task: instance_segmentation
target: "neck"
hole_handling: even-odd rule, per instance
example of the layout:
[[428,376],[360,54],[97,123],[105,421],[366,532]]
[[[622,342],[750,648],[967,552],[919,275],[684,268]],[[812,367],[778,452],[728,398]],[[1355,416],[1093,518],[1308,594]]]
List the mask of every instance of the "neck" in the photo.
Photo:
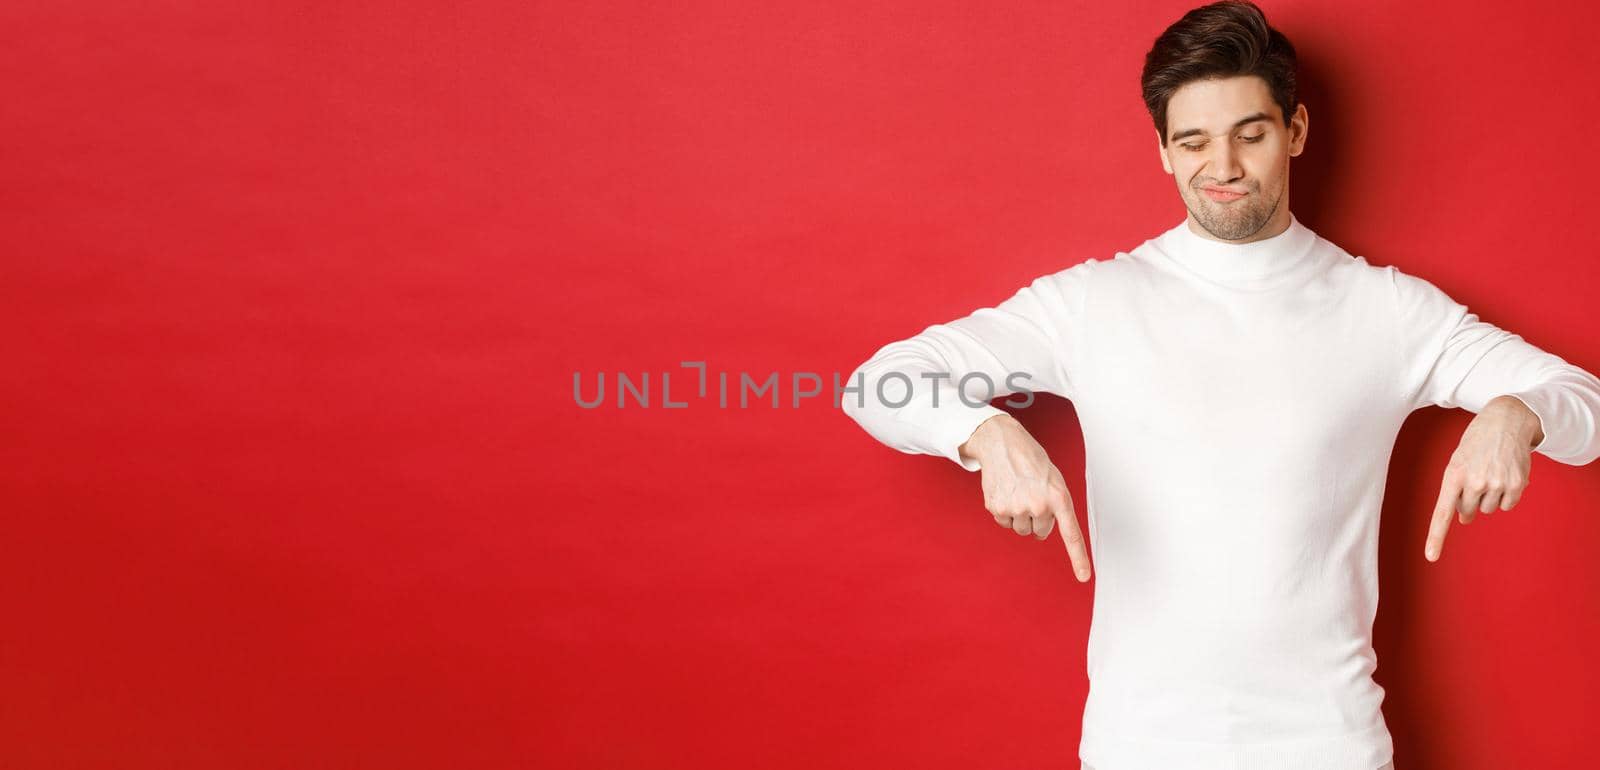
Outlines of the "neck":
[[1291,272],[1307,266],[1317,237],[1285,209],[1282,214],[1287,221],[1284,226],[1265,227],[1248,239],[1226,241],[1209,236],[1190,218],[1172,228],[1160,239],[1158,245],[1162,251],[1191,272],[1202,275],[1211,280],[1242,288],[1264,287],[1289,276]]

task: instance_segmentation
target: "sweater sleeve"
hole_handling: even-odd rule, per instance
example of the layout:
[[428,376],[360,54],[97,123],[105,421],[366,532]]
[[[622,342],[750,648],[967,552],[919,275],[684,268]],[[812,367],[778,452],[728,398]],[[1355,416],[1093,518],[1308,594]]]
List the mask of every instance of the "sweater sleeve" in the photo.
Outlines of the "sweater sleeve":
[[1544,436],[1534,450],[1566,465],[1583,466],[1600,456],[1600,378],[1528,342],[1518,335],[1483,321],[1430,282],[1390,267],[1399,306],[1398,337],[1401,342],[1412,410],[1431,405],[1480,412],[1489,401],[1504,394],[1520,399],[1539,419]]
[[904,453],[944,456],[972,472],[982,468],[976,460],[961,458],[959,449],[983,421],[1003,412],[988,400],[1021,393],[1050,392],[1071,399],[1074,389],[1068,358],[1078,332],[1086,280],[1096,258],[1038,279],[997,305],[979,309],[964,317],[929,327],[911,337],[887,343],[853,371],[847,384],[860,390],[843,394],[842,410],[879,442]]

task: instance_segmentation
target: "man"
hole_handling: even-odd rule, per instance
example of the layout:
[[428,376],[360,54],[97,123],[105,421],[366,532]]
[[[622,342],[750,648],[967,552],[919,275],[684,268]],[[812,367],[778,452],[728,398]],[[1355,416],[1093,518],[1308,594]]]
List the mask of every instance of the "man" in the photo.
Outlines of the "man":
[[[1425,406],[1461,407],[1476,413],[1445,471],[1425,548],[1426,559],[1437,560],[1450,522],[1513,507],[1527,486],[1532,450],[1565,464],[1582,465],[1600,457],[1600,379],[1478,318],[1424,279],[1353,256],[1307,229],[1289,210],[1289,165],[1306,143],[1309,115],[1296,98],[1294,49],[1250,2],[1222,2],[1193,10],[1158,37],[1141,77],[1164,171],[1172,174],[1188,214],[1182,223],[1132,250],[1041,277],[1000,304],[882,347],[850,377],[863,390],[841,406],[877,440],[903,452],[941,455],[980,475],[986,506],[1000,526],[1042,539],[1059,526],[1080,582],[1090,579],[1089,543],[1098,559],[1080,759],[1095,770],[1199,769],[1260,770],[1370,770],[1394,767],[1370,635],[1377,602],[1377,536],[1384,482],[1395,437],[1408,414]],[[1087,544],[1062,475],[1022,424],[987,399],[1038,389],[1073,400],[1086,445]]]

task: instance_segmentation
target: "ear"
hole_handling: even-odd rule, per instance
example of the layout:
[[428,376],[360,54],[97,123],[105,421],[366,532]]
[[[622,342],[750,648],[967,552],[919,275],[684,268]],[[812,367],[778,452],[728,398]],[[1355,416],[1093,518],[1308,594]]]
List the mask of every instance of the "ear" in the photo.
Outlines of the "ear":
[[1309,117],[1305,106],[1302,102],[1297,107],[1290,124],[1291,138],[1289,149],[1289,156],[1294,157],[1299,156],[1303,151],[1309,127]]
[[1157,136],[1158,142],[1158,151],[1164,172],[1170,175],[1174,173],[1168,154],[1168,147],[1161,143],[1161,137],[1159,132]]

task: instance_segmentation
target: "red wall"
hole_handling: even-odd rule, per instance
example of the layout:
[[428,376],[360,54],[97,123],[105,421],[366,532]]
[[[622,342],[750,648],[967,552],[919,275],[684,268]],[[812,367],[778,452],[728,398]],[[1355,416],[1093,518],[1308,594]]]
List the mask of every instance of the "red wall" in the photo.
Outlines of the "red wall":
[[[20,3],[0,8],[3,258],[0,477],[0,763],[8,767],[1076,767],[1091,589],[1072,580],[1062,547],[1001,531],[982,508],[978,479],[941,458],[904,456],[876,443],[823,398],[739,410],[690,396],[688,359],[717,372],[847,374],[879,345],[1000,300],[1037,275],[1134,247],[1184,216],[1158,158],[1136,85],[1145,48],[1188,4],[1128,10],[1109,3],[686,4],[514,3]],[[1296,214],[1349,251],[1423,275],[1489,319],[1591,371],[1600,371],[1595,217],[1595,5],[1267,4],[1267,13],[1302,51],[1311,129],[1307,154],[1294,162]],[[1593,767],[1585,735],[1600,714],[1593,641],[1600,635],[1600,470],[1534,458],[1532,486],[1518,508],[1453,532],[1440,564],[1422,559],[1429,507],[1468,413],[1428,409],[1406,424],[1392,465],[1383,536],[1378,672],[1402,770]],[[1054,398],[1025,411],[1082,500],[1082,442],[1071,405]],[[579,409],[571,378],[652,371],[652,407]],[[669,369],[684,409],[660,409],[658,373]]]

